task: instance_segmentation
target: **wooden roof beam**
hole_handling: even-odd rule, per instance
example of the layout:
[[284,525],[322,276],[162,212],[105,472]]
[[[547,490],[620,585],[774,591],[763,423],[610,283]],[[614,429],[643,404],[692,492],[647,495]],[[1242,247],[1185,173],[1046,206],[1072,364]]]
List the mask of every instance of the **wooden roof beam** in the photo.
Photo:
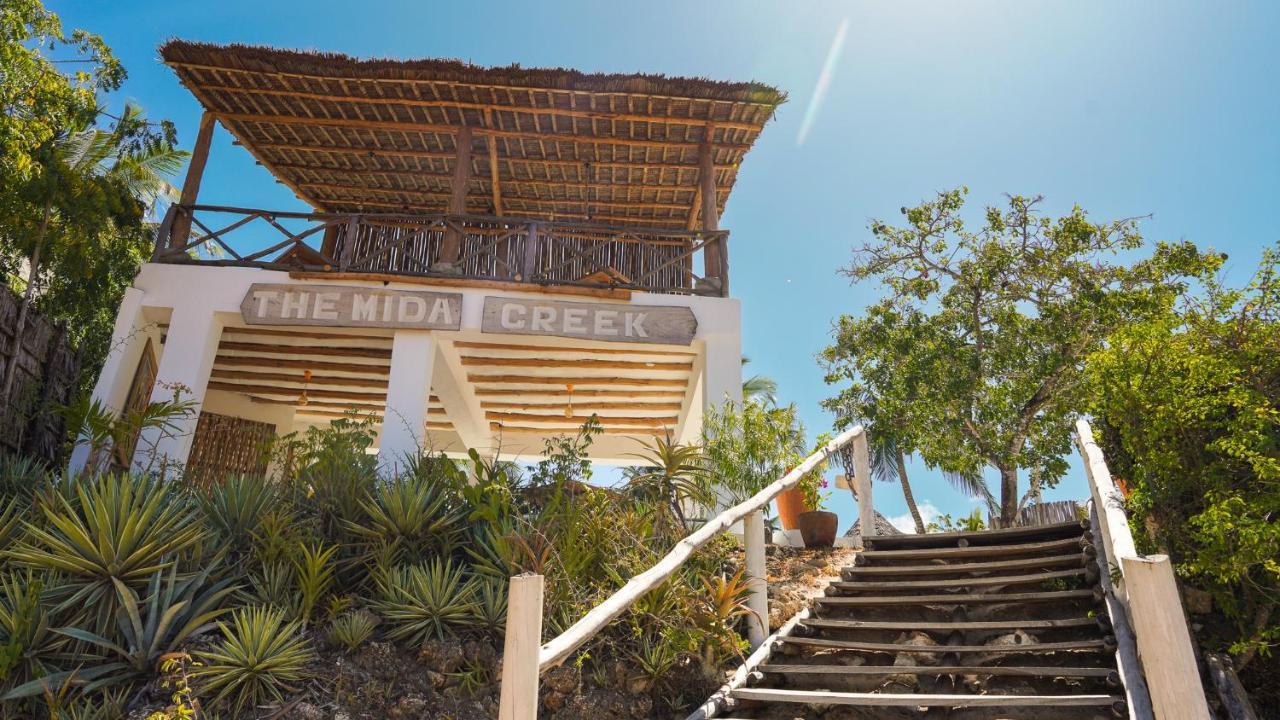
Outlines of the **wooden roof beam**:
[[[229,112],[217,112],[216,117],[223,122],[243,122],[269,124],[311,126],[354,129],[391,130],[410,132],[456,134],[465,126],[433,123],[360,119],[356,118],[332,118]],[[638,147],[671,148],[697,148],[703,143],[679,140],[655,140],[644,138],[605,137],[552,132],[536,132],[479,128],[472,128],[473,132],[490,137],[502,137],[550,142],[560,142],[591,145],[605,144]],[[717,143],[715,147],[744,152],[750,150],[750,145],[743,143]]]
[[[261,88],[224,85],[201,84],[205,91],[260,95],[271,95],[329,102],[348,102],[404,106],[405,107],[470,109],[487,113],[493,111],[571,117],[593,120],[637,122],[691,126],[700,126],[707,122],[705,118],[573,109],[569,108],[487,104],[451,100],[396,97],[363,96],[346,94],[319,93],[283,88]],[[764,124],[737,121],[717,120],[716,124],[722,128],[752,132],[760,132]]]

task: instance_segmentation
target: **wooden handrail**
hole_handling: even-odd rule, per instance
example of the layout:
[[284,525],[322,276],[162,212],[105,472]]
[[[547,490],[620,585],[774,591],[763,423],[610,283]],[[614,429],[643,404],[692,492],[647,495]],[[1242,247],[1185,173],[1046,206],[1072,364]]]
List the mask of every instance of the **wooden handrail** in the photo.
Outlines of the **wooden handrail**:
[[544,644],[539,655],[539,672],[543,672],[560,664],[579,647],[627,610],[637,600],[666,581],[693,553],[749,514],[760,511],[780,493],[796,485],[801,479],[847,443],[864,435],[863,427],[859,425],[844,431],[789,472],[748,499],[728,509],[682,540],[655,565],[635,576],[621,588],[590,611],[563,633]]

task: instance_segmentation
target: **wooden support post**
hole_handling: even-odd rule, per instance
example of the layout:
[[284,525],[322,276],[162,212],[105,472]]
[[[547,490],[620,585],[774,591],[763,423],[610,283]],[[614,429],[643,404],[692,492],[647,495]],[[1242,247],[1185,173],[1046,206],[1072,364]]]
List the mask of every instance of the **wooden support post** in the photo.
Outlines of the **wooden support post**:
[[[206,110],[201,117],[195,144],[193,148],[180,196],[179,203],[182,207],[193,205],[197,200],[203,173],[207,161],[216,118],[212,112]],[[191,226],[191,215],[186,212],[179,212],[175,217],[169,236],[169,247],[173,248],[185,246],[189,238]]]
[[1155,716],[1162,720],[1169,719],[1206,720],[1211,717],[1207,704],[1171,563],[1166,555],[1153,555],[1143,558],[1123,556],[1119,558],[1126,582],[1130,609],[1140,658],[1150,695]]
[[[1108,553],[1110,549],[1104,544],[1097,548],[1097,553],[1094,559],[1099,569],[1099,587],[1103,590],[1107,613],[1111,620],[1112,632],[1117,642],[1116,663],[1129,707],[1131,720],[1154,720],[1150,696],[1142,671],[1128,610],[1112,584]],[[1097,527],[1100,521],[1096,506],[1090,505],[1090,527]]]
[[539,657],[541,642],[544,578],[540,575],[527,574],[510,578],[500,694],[499,720],[536,720],[538,707]]
[[[714,148],[712,144],[713,126],[709,123],[705,129],[703,140],[699,148],[699,177],[701,220],[702,230],[715,232],[719,229],[717,195],[714,165]],[[722,250],[718,242],[707,243],[703,250],[704,274],[705,278],[714,278],[723,282],[721,254]]]
[[344,272],[349,269],[353,259],[358,238],[360,215],[351,215],[346,224],[341,253],[338,259],[340,271]]
[[769,633],[768,625],[769,621],[765,541],[765,529],[762,512],[758,510],[747,515],[743,521],[747,583],[750,590],[747,604],[753,615],[748,616],[748,635],[751,649],[754,650],[762,644]]
[[519,275],[516,279],[524,282],[530,282],[537,271],[538,234],[539,230],[538,223],[532,221],[528,226]]
[[864,431],[853,439],[854,479],[858,497],[859,523],[859,532],[862,538],[876,535],[875,516],[872,494],[872,481],[870,468],[869,447],[866,432]]
[[[497,139],[491,135],[486,138],[492,192],[493,214],[499,217],[504,215],[502,203],[498,157],[496,145]],[[491,109],[485,109],[486,126],[493,127]]]
[[[470,179],[472,162],[472,129],[464,125],[459,128],[456,138],[456,157],[453,177],[451,183],[451,198],[449,210],[450,215],[463,215],[466,211],[467,186]],[[461,256],[462,235],[457,229],[450,228],[445,231],[440,251],[439,264],[444,268],[452,269]]]

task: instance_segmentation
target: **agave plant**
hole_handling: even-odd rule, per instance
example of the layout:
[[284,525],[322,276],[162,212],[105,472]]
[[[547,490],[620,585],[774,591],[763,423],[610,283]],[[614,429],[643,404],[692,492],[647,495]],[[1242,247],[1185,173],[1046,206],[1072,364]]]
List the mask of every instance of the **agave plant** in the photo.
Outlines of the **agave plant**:
[[377,487],[371,499],[362,502],[363,517],[360,522],[344,522],[346,530],[368,547],[384,546],[393,549],[397,562],[407,562],[435,552],[449,552],[460,539],[466,528],[467,511],[459,502],[450,485],[428,475],[415,474],[401,476]]
[[[33,679],[50,675],[56,671],[56,663],[63,658],[69,640],[56,634],[50,629],[48,609],[43,603],[44,581],[29,571],[25,573],[8,573],[0,581],[0,680],[7,689],[3,699],[14,697],[13,690]],[[41,689],[37,688],[30,694],[38,694]]]
[[144,587],[156,571],[172,566],[175,557],[205,540],[205,533],[188,501],[158,481],[140,476],[105,476],[76,484],[72,492],[44,492],[40,506],[45,523],[25,522],[25,536],[7,555],[16,565],[63,573],[65,581],[54,594],[55,614],[70,610],[89,613],[89,628],[101,634],[108,630],[119,607],[117,583],[134,590]]
[[228,700],[237,718],[244,710],[272,701],[279,702],[283,697],[282,691],[291,689],[289,683],[302,680],[306,666],[312,657],[312,652],[296,621],[286,622],[282,612],[264,607],[245,607],[236,611],[229,626],[218,622],[225,639],[212,650],[196,654],[205,665],[193,674],[204,681],[202,693],[211,697],[211,705]]
[[455,566],[452,561],[437,558],[424,565],[401,566],[387,572],[377,579],[380,600],[374,606],[391,627],[387,634],[392,639],[405,640],[412,644],[420,644],[430,638],[442,639],[457,629],[470,626],[474,623],[477,607],[475,581],[466,579],[462,565]]
[[237,594],[237,599],[240,604],[265,606],[277,609],[291,617],[297,617],[299,609],[299,596],[296,574],[292,566],[284,561],[266,562],[256,571],[249,575],[245,585]]
[[372,635],[379,619],[371,613],[363,610],[358,610],[346,613],[334,619],[331,624],[327,633],[327,638],[330,644],[342,648],[348,652],[353,652],[365,643]]
[[508,580],[482,576],[475,579],[476,588],[476,607],[474,615],[474,626],[493,637],[500,637],[505,632],[508,602]]
[[175,568],[171,567],[167,572],[159,571],[152,575],[145,600],[119,580],[115,581],[121,607],[118,619],[118,642],[86,630],[70,627],[54,630],[59,634],[97,647],[109,654],[113,661],[96,669],[96,679],[84,688],[90,692],[100,687],[134,678],[145,678],[155,673],[162,658],[174,652],[190,637],[212,628],[216,619],[229,610],[222,605],[236,589],[229,578],[210,583],[210,568],[180,581]]
[[313,547],[303,545],[293,563],[298,591],[298,615],[305,627],[322,597],[327,593],[334,580],[334,565],[332,560],[339,547],[335,545],[326,549],[321,546]]
[[199,503],[207,524],[218,536],[226,548],[234,552],[243,552],[252,545],[276,499],[276,494],[265,478],[253,475],[231,476],[223,483],[213,483],[206,493],[201,496]]

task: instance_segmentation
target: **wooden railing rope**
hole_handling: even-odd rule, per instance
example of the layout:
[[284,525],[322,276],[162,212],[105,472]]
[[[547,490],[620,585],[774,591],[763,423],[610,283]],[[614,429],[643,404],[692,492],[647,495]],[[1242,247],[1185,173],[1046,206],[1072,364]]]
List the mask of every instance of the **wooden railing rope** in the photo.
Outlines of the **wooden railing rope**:
[[748,499],[728,509],[679,542],[663,559],[647,570],[635,576],[616,592],[594,608],[560,635],[543,645],[539,657],[540,673],[560,664],[584,643],[627,610],[634,602],[669,578],[693,553],[749,514],[760,511],[780,493],[798,483],[802,478],[848,442],[863,436],[862,425],[845,431],[814,453],[783,477],[764,488]]

